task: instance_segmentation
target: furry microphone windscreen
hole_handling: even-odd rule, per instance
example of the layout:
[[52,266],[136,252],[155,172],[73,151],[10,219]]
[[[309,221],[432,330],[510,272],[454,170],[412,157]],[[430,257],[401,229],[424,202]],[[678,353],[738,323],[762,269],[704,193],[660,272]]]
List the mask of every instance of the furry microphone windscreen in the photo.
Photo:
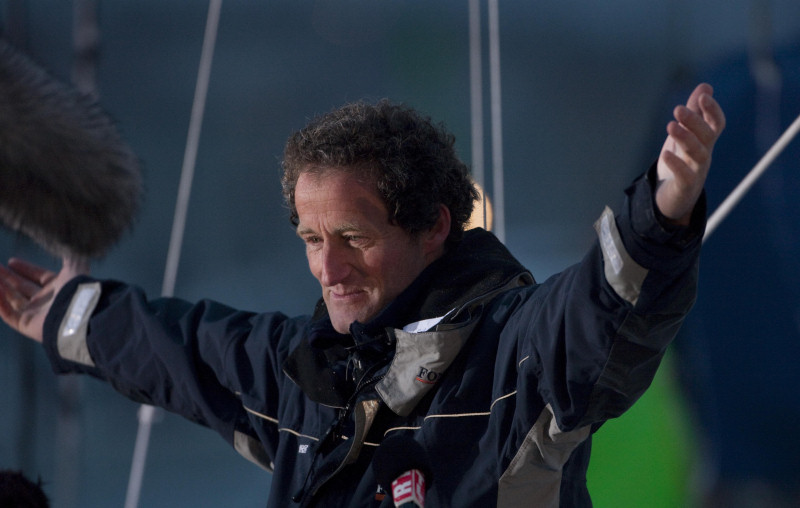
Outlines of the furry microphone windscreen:
[[53,78],[49,73],[4,41],[0,40],[0,220],[7,227],[28,236],[56,256],[72,255],[94,258],[103,256],[132,225],[142,195],[139,162],[119,134],[114,123],[91,96],[85,95]]

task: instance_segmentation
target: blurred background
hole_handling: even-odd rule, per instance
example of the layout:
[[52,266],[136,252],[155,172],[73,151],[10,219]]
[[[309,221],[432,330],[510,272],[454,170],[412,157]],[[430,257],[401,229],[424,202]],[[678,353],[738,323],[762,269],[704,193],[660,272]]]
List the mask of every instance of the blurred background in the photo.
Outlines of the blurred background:
[[[592,224],[605,205],[620,209],[623,188],[656,159],[672,109],[701,79],[711,82],[727,114],[728,128],[718,144],[707,193],[713,211],[800,111],[800,3],[795,0],[699,0],[504,2],[498,4],[502,153],[491,140],[488,8],[480,1],[482,160],[472,140],[469,0],[425,1],[316,0],[282,1],[226,0],[222,7],[175,294],[190,300],[209,297],[246,310],[281,310],[291,315],[309,312],[319,293],[280,197],[279,164],[285,138],[312,117],[352,100],[389,98],[412,105],[445,124],[456,135],[459,154],[474,167],[484,167],[488,196],[502,195],[505,243],[540,281],[579,260],[594,238]],[[797,506],[800,463],[798,364],[800,357],[800,231],[798,143],[792,144],[706,244],[698,304],[649,391],[630,412],[597,432],[588,481],[596,506]],[[75,37],[95,34],[98,52],[89,56],[91,81],[99,99],[143,164],[145,187],[144,204],[132,232],[92,269],[95,275],[137,283],[155,297],[161,290],[208,9],[206,2],[167,0],[107,1],[1,0],[2,35],[64,82],[78,80]],[[137,429],[138,407],[95,380],[54,377],[39,347],[5,328],[0,328],[0,468],[20,469],[43,483],[56,508],[123,506]],[[141,506],[264,506],[271,476],[244,460],[212,432],[163,413],[153,427],[140,501]],[[59,263],[22,237],[2,231],[0,257],[22,256],[57,269]],[[502,154],[503,187],[491,183],[498,171]]]

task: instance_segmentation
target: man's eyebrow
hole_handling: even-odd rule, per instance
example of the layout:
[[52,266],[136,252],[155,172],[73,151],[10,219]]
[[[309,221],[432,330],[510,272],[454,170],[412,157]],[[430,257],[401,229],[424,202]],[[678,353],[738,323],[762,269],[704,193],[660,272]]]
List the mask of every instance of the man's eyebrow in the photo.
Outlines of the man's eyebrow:
[[[355,223],[344,223],[336,227],[333,231],[334,234],[341,234],[349,232],[358,231],[363,231],[364,228]],[[318,233],[310,227],[304,227],[301,225],[299,225],[296,230],[296,234],[301,237],[305,235]]]
[[310,228],[298,226],[296,229],[296,234],[301,237],[308,234],[315,234],[315,231]]

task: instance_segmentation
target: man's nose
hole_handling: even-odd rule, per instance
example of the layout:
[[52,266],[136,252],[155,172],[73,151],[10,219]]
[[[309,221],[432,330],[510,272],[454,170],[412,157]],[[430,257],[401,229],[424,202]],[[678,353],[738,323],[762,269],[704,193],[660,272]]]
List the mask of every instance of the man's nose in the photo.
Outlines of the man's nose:
[[332,244],[332,242],[326,242],[322,250],[320,282],[325,286],[333,286],[343,282],[350,272],[351,267],[346,249]]

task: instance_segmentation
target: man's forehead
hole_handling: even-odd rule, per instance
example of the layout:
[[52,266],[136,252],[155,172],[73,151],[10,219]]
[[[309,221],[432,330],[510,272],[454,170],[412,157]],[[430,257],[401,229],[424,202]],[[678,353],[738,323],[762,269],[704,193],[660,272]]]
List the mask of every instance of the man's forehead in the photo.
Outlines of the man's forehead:
[[339,170],[320,175],[311,173],[302,175],[296,188],[295,201],[298,218],[297,234],[301,235],[308,232],[314,232],[323,227],[329,232],[364,231],[377,227],[388,225],[388,211],[385,204],[374,185],[347,171]]

